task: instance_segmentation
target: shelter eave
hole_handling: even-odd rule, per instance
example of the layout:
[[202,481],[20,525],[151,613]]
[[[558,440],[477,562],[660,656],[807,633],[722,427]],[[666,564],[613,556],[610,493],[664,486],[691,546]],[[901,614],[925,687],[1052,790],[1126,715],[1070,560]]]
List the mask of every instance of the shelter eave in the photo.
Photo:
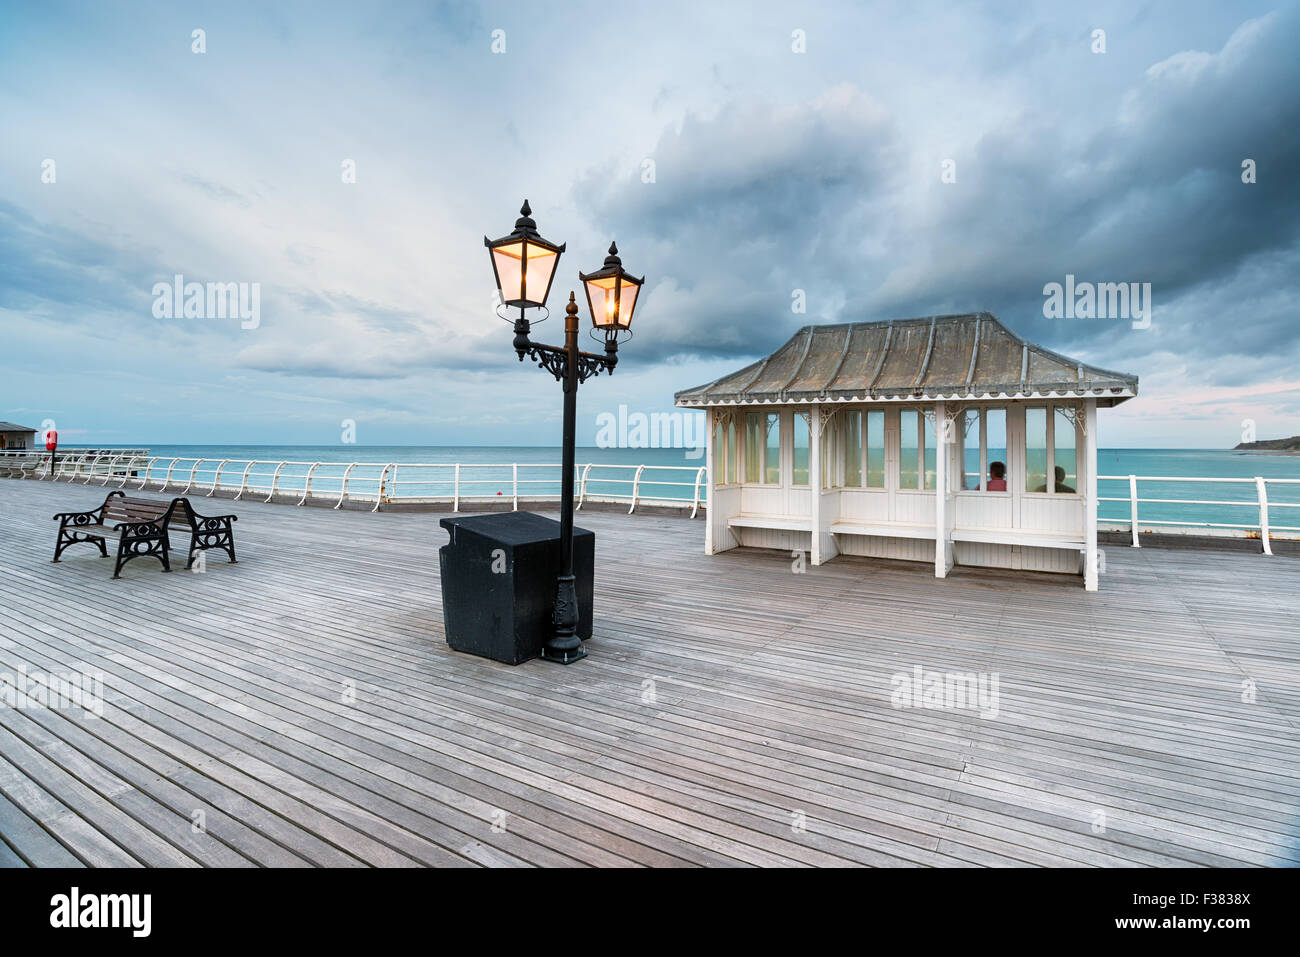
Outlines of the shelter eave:
[[1058,388],[1047,386],[1023,391],[1016,385],[1008,385],[1004,388],[984,388],[977,390],[930,388],[920,392],[905,390],[839,390],[820,393],[758,393],[710,394],[706,396],[677,395],[674,402],[678,407],[689,408],[808,404],[836,404],[848,402],[866,404],[928,403],[937,401],[958,402],[1022,401],[1058,399],[1080,400],[1092,398],[1109,407],[1136,396],[1136,390],[1125,387],[1099,387],[1081,390],[1074,385],[1062,385]]

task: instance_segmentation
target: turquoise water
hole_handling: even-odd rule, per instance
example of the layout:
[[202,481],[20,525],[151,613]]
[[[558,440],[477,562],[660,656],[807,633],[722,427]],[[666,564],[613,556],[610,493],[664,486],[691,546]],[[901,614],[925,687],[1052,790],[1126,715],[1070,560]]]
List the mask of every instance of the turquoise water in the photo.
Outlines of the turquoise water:
[[[223,485],[240,481],[247,468],[249,489],[268,491],[274,479],[280,491],[301,491],[312,462],[329,463],[317,467],[312,480],[313,491],[340,493],[347,463],[373,463],[354,469],[349,480],[351,493],[374,494],[385,465],[394,465],[385,477],[386,491],[396,497],[451,497],[455,463],[477,467],[461,469],[461,495],[489,497],[513,494],[513,463],[519,463],[519,495],[559,493],[558,449],[543,447],[449,446],[443,447],[336,445],[324,446],[151,446],[153,456],[174,457],[172,484],[186,485],[193,470],[198,484],[210,482],[221,460],[228,460],[221,473]],[[1300,479],[1300,457],[1213,450],[1103,449],[1099,451],[1099,474],[1124,477],[1100,482],[1100,497],[1124,498],[1123,502],[1100,502],[1101,520],[1126,522],[1129,516],[1127,475],[1253,479]],[[641,497],[691,500],[694,494],[695,471],[676,471],[670,467],[702,468],[704,455],[681,449],[623,449],[579,448],[577,454],[579,479],[589,463],[587,493],[594,496],[631,494],[635,469],[613,467],[645,465],[639,484]],[[1235,484],[1139,482],[1141,498],[1217,500],[1242,503],[1238,506],[1141,503],[1140,519],[1254,525],[1258,520],[1257,495],[1253,482]],[[1269,484],[1270,522],[1274,528],[1300,528],[1300,485]],[[253,462],[304,462],[283,467],[275,480],[274,465],[248,465]],[[150,477],[163,479],[171,462],[157,462]],[[441,463],[438,468],[414,469],[412,463]],[[967,470],[977,470],[977,454]]]

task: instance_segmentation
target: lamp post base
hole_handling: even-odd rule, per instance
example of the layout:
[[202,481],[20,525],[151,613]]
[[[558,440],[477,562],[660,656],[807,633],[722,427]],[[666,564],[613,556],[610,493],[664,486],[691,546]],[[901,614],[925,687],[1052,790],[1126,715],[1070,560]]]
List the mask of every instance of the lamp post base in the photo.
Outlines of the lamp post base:
[[549,644],[543,650],[541,656],[543,660],[565,665],[571,664],[586,657],[587,653],[580,641],[576,648],[571,650],[553,650]]
[[543,648],[541,657],[548,661],[567,665],[584,658],[587,653],[578,634],[579,617],[574,574],[558,576],[553,616],[554,631]]

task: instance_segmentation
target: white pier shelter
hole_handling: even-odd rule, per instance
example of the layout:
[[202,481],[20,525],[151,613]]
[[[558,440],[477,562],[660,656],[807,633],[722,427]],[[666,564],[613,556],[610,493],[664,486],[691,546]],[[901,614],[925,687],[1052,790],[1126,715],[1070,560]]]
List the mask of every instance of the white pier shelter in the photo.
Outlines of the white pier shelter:
[[714,382],[676,394],[676,405],[707,412],[709,441],[706,553],[747,546],[806,551],[815,566],[843,554],[932,562],[940,579],[956,564],[1083,574],[1087,590],[1097,589],[1097,410],[1137,396],[1138,377],[1092,367],[1025,341],[987,312],[958,315],[804,327],[772,355]]

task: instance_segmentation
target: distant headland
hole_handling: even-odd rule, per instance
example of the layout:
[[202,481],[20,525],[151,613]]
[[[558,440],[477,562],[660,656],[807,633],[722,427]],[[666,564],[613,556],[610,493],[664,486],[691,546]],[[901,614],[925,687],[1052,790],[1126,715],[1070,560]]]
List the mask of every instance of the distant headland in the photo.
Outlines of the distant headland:
[[1287,438],[1266,440],[1240,443],[1234,447],[1234,451],[1262,451],[1279,452],[1289,454],[1300,454],[1300,435]]

